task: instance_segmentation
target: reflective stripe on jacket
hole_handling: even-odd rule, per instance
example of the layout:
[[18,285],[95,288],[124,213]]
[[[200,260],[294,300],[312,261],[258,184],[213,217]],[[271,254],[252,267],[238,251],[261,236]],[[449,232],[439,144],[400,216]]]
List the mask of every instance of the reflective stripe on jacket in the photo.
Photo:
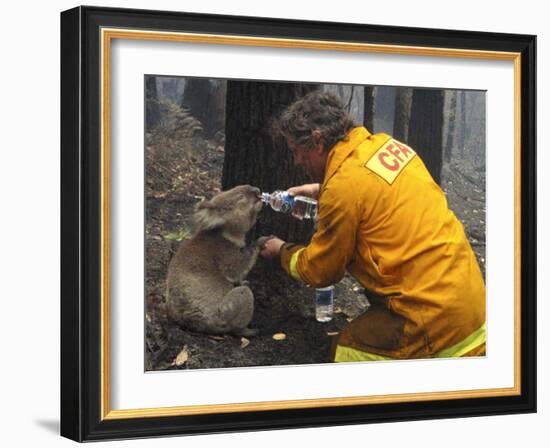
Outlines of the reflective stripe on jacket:
[[381,317],[375,321],[388,323],[377,330],[376,338],[366,334],[374,325],[349,325],[354,331],[344,331],[337,342],[339,346],[392,358],[409,358],[430,357],[463,341],[482,327],[485,321],[485,285],[475,256],[469,244],[462,225],[449,208],[444,193],[433,180],[420,158],[412,149],[384,134],[371,135],[364,127],[357,127],[329,151],[323,184],[320,189],[317,229],[307,247],[285,243],[281,250],[281,264],[289,274],[313,287],[325,286],[339,282],[347,269],[377,300],[377,306],[364,314],[373,316],[378,312]]

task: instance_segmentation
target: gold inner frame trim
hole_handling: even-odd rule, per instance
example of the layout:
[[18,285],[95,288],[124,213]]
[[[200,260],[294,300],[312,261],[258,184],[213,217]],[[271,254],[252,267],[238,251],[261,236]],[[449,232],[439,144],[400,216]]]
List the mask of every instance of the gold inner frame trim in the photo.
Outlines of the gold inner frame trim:
[[[511,396],[521,394],[520,362],[521,358],[520,330],[521,292],[521,139],[521,53],[446,48],[292,39],[149,31],[129,29],[101,28],[101,213],[101,294],[101,420],[196,415],[204,414],[296,409],[419,401]],[[515,307],[514,326],[514,387],[506,388],[383,395],[255,402],[115,410],[110,408],[111,396],[110,382],[111,374],[110,355],[110,196],[110,129],[111,124],[110,109],[110,51],[112,39],[121,39],[178,42],[221,45],[230,45],[374,53],[514,61],[514,158],[515,162],[514,203],[514,267],[515,277],[514,300]]]

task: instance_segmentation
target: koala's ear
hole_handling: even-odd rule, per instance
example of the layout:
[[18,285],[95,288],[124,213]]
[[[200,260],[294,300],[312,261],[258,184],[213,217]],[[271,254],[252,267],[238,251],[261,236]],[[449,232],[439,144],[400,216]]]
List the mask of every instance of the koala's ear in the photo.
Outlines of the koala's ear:
[[226,224],[226,220],[221,210],[213,205],[210,201],[206,201],[199,204],[196,208],[194,216],[196,231],[198,232],[211,230],[222,227]]

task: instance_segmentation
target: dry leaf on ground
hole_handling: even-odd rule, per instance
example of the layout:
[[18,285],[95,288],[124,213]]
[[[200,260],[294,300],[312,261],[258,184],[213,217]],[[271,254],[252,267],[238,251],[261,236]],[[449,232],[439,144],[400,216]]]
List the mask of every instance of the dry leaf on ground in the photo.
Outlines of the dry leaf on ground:
[[281,341],[286,339],[286,334],[284,333],[274,333],[272,337],[274,340]]
[[250,343],[250,340],[246,339],[248,338],[242,337],[241,340],[241,345],[240,345],[243,349],[247,347]]
[[174,360],[172,364],[176,366],[180,366],[186,363],[189,357],[189,355],[187,349],[187,345],[184,345],[183,349],[180,352]]

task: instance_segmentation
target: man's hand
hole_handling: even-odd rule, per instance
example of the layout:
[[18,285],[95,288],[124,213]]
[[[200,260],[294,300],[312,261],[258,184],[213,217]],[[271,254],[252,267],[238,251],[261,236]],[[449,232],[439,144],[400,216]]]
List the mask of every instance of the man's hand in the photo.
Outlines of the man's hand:
[[265,245],[266,242],[271,239],[276,238],[275,235],[270,235],[268,236],[262,236],[258,238],[257,238],[255,243],[258,248],[258,249],[262,250]]
[[279,254],[281,246],[286,242],[276,237],[273,237],[264,242],[263,246],[261,248],[260,254],[263,258],[270,259],[277,257]]
[[315,199],[317,199],[319,195],[320,185],[319,183],[315,183],[311,184],[306,184],[299,186],[292,187],[287,190],[290,195],[295,196],[299,195],[309,197]]

